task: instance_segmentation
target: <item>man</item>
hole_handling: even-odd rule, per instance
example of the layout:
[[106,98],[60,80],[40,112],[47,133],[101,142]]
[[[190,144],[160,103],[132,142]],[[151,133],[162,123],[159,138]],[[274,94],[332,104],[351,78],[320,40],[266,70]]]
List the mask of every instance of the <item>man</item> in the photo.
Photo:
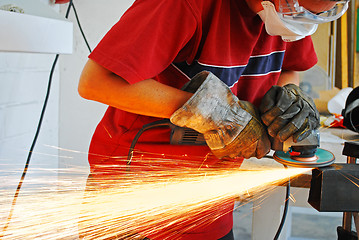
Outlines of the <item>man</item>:
[[[164,118],[178,126],[191,128],[203,134],[208,146],[169,145],[170,130],[161,128],[146,131],[138,142],[131,165],[140,166],[143,171],[152,170],[150,164],[139,159],[161,159],[161,166],[181,168],[189,166],[193,168],[217,166],[226,158],[238,163],[244,158],[254,157],[261,158],[270,150],[269,135],[282,141],[292,136],[299,141],[307,136],[309,131],[319,126],[319,116],[312,101],[297,88],[299,80],[297,71],[310,69],[317,60],[309,35],[315,32],[317,23],[335,20],[345,12],[347,3],[326,0],[272,1],[250,0],[137,0],[106,35],[91,55],[82,73],[79,85],[79,92],[82,97],[101,102],[110,106],[96,129],[90,147],[89,162],[93,173],[107,169],[110,173],[124,168],[129,147],[136,134],[143,125]],[[231,212],[225,212],[221,218],[215,219],[208,225],[186,230],[177,229],[168,239],[233,239]],[[153,239],[162,239],[154,234],[146,237]],[[182,87],[191,79],[189,85]]]

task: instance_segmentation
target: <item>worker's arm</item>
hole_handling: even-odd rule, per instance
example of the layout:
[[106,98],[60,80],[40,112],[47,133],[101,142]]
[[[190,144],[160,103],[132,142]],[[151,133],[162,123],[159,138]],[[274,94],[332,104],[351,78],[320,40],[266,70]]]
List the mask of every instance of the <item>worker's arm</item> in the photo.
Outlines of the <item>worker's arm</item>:
[[292,83],[298,85],[299,85],[300,80],[299,75],[299,73],[295,71],[282,71],[278,80],[277,86],[285,86],[287,84]]
[[89,59],[84,68],[81,75],[78,88],[79,94],[84,98],[100,102],[126,111],[143,115],[165,118],[168,118],[190,98],[192,94],[160,83],[152,79],[148,79],[134,84],[130,84],[124,79],[101,66],[94,61]]
[[[238,101],[237,99],[226,85],[212,74],[208,80],[207,77],[208,73],[203,72],[192,80],[190,86],[187,86],[186,91],[179,90],[160,83],[152,79],[145,80],[134,84],[129,84],[127,81],[91,60],[89,60],[85,66],[80,79],[79,88],[79,92],[82,97],[100,102],[127,111],[139,114],[158,117],[170,118],[173,124],[183,127],[190,127],[204,134],[208,145],[217,157],[235,157],[239,156],[248,158],[254,156],[261,158],[270,150],[270,143],[262,123],[258,119],[254,107],[248,103]],[[214,86],[210,87],[201,86],[206,79],[209,82],[215,82]],[[194,99],[190,97],[194,95]]]

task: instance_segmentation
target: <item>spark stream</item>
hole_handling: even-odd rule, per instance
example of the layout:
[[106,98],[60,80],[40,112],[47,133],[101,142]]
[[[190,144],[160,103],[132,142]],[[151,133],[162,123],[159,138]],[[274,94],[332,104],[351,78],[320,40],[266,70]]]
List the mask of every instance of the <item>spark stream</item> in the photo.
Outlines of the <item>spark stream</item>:
[[[310,170],[298,168],[257,170],[244,171],[237,169],[230,169],[206,171],[172,173],[165,172],[142,176],[134,173],[122,176],[122,179],[110,179],[94,180],[85,192],[74,189],[58,189],[51,191],[33,193],[20,196],[10,223],[5,232],[0,233],[4,239],[72,239],[79,234],[87,239],[105,239],[120,236],[124,239],[138,239],[140,234],[145,235],[160,231],[164,231],[170,239],[175,239],[176,226],[188,226],[187,230],[194,227],[207,224],[222,215],[224,206],[231,205],[235,197],[252,192],[262,192],[274,183],[279,183]],[[6,210],[1,206],[0,211],[0,231],[4,225]],[[196,224],[188,224],[188,213],[191,213],[191,222]]]

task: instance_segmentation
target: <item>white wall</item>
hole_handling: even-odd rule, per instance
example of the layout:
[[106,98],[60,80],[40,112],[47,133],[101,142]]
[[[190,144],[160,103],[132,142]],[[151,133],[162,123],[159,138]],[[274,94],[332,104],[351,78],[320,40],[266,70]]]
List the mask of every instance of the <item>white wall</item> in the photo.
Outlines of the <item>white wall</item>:
[[[87,60],[89,52],[82,37],[79,29],[75,22],[75,17],[72,9],[69,19],[74,22],[74,51],[72,55],[65,55],[60,58],[61,73],[60,90],[59,138],[59,146],[65,150],[60,150],[60,155],[63,154],[73,158],[60,158],[60,168],[64,167],[68,168],[74,166],[88,166],[87,161],[87,152],[91,137],[106,108],[105,105],[95,102],[85,100],[80,97],[77,92],[77,84],[83,67]],[[88,0],[84,1],[73,1],[80,19],[81,24],[92,50],[109,29],[116,23],[123,13],[134,1],[132,0],[108,0],[104,1],[94,0]],[[61,12],[66,12],[67,3],[61,7]],[[74,152],[67,151],[72,149]]]
[[[34,137],[46,93],[50,70],[55,57],[54,54],[21,53],[9,52],[0,52],[0,163],[0,175],[2,183],[7,182],[0,186],[0,190],[5,188],[15,190],[24,167],[32,141]],[[31,167],[28,172],[27,178],[31,178],[31,176],[47,175],[57,176],[57,171],[46,171],[43,169],[57,169],[58,165],[58,160],[57,149],[51,146],[58,146],[59,84],[59,70],[56,68],[53,78],[52,87],[48,106],[39,138],[30,163]],[[52,5],[47,1],[41,0],[57,11],[58,7]],[[2,0],[0,6],[8,3]]]
[[[82,99],[77,92],[78,79],[89,53],[76,23],[73,10],[71,10],[69,19],[74,23],[74,50],[72,55],[60,55],[59,61],[54,74],[50,97],[43,124],[31,161],[27,177],[52,174],[57,177],[58,169],[75,167],[88,172],[87,153],[90,140],[96,125],[104,113],[106,106],[102,104]],[[7,181],[7,186],[3,185],[0,189],[5,188],[15,189],[21,175],[37,126],[45,96],[51,67],[56,54],[19,53],[11,52],[0,52],[0,173],[1,181]],[[82,26],[93,49],[103,36],[133,2],[133,0],[109,1],[86,0],[88,1],[73,1],[81,21]],[[58,11],[64,17],[68,4],[54,5],[52,0],[40,0],[44,3]],[[1,0],[0,5],[7,3]]]
[[[72,55],[61,55],[53,77],[50,97],[41,130],[22,189],[27,188],[34,188],[34,184],[40,187],[57,182],[59,176],[64,176],[62,169],[69,170],[74,166],[86,175],[88,170],[87,157],[87,152],[90,140],[96,125],[102,116],[106,106],[101,104],[84,100],[77,94],[77,85],[82,68],[87,60],[88,52],[76,23],[73,11],[71,9],[70,20],[74,22],[74,50]],[[37,126],[45,96],[51,67],[56,54],[0,52],[0,190],[0,195],[7,198],[1,200],[0,218],[6,218],[18,183],[20,179]],[[122,14],[133,2],[128,0],[111,0],[103,1],[96,0],[76,1],[74,3],[91,46],[94,47],[114,23],[119,19]],[[53,4],[53,0],[39,0],[60,12],[64,17],[68,4],[64,4],[60,6]],[[0,5],[9,3],[19,3],[11,0],[0,0]]]
[[[21,171],[26,161],[27,154],[34,136],[45,95],[51,66],[54,56],[50,54],[8,53],[0,53],[0,160],[0,173],[12,169],[16,169],[16,176],[20,176]],[[54,74],[53,85],[49,101],[47,113],[43,123],[43,127],[33,154],[31,165],[35,168],[43,167],[48,168],[57,168],[57,151],[49,146],[58,146],[58,92],[59,76],[58,71]]]

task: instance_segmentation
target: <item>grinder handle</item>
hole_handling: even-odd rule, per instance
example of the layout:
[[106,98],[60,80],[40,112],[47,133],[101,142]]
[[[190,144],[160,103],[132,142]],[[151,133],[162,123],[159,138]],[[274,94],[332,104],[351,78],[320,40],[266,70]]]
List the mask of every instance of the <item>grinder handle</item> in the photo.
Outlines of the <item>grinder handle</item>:
[[270,138],[271,142],[271,146],[272,150],[277,151],[283,151],[285,152],[290,151],[292,146],[315,146],[319,147],[320,143],[320,137],[319,130],[317,129],[313,129],[315,130],[312,130],[309,136],[301,141],[297,142],[294,142],[292,137],[288,138],[286,141],[282,142],[277,138]]

